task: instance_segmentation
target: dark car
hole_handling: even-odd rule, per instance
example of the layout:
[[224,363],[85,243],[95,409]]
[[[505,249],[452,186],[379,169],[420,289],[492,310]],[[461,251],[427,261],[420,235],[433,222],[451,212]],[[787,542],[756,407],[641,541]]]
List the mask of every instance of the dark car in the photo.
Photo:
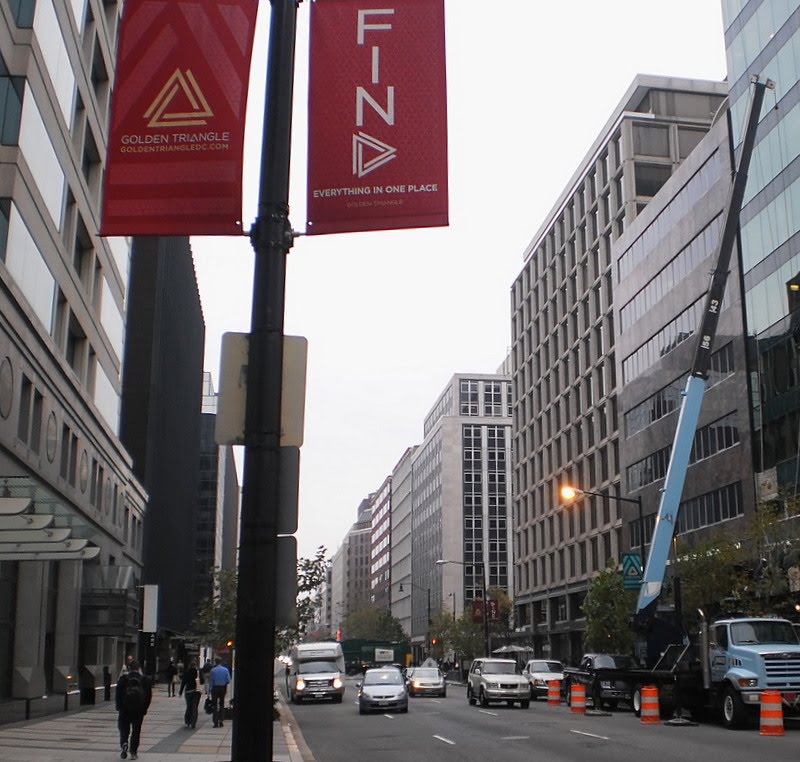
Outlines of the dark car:
[[598,653],[590,653],[584,655],[578,668],[564,668],[564,688],[567,705],[571,704],[571,688],[573,684],[582,684],[585,688],[586,698],[591,699],[596,707],[616,708],[619,701],[629,701],[632,693],[631,680],[625,678],[624,673],[634,666],[632,657],[625,655]]
[[424,667],[416,667],[407,669],[406,674],[409,696],[437,696],[446,697],[447,687],[443,674],[438,668]]
[[389,667],[385,668],[372,668],[365,671],[363,681],[359,683],[358,694],[359,713],[363,714],[375,710],[384,712],[392,710],[402,712],[408,712],[408,693],[405,678],[397,668]]

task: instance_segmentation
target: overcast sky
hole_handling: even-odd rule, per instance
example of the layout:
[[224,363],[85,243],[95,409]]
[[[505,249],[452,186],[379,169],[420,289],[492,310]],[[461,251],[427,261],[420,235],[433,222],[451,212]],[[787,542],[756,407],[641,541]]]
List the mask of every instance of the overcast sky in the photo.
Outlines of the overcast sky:
[[[301,451],[299,555],[309,557],[322,544],[332,555],[355,519],[359,501],[378,488],[409,445],[421,443],[423,420],[453,373],[495,373],[510,347],[510,286],[522,268],[523,252],[637,73],[721,80],[726,74],[720,0],[563,0],[557,4],[523,0],[446,0],[450,210],[449,228],[299,237],[288,259],[285,333],[307,337],[309,345],[304,444]],[[219,387],[219,342],[224,331],[249,331],[254,256],[248,239],[194,238],[192,243],[206,327],[205,367]],[[253,62],[245,160],[245,228],[249,228],[256,214],[269,3],[261,0]],[[295,231],[305,229],[307,42],[310,3],[299,5],[290,216]],[[244,453],[237,451],[240,475]]]

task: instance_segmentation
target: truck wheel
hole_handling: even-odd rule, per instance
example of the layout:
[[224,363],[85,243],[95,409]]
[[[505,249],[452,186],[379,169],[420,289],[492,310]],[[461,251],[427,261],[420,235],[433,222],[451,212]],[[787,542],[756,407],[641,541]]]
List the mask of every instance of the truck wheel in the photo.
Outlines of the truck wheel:
[[595,683],[593,687],[592,694],[593,705],[595,710],[601,710],[603,704],[601,687],[600,687],[599,683]]
[[472,692],[471,686],[467,685],[467,696],[468,704],[471,705],[475,705],[475,698]]
[[571,684],[568,680],[565,684],[565,702],[568,707],[571,707]]
[[520,703],[522,709],[528,709],[530,704],[530,700],[522,700]]
[[481,706],[485,708],[489,706],[489,703],[484,691],[481,687],[479,695],[479,701]]
[[335,695],[333,698],[334,703],[338,703],[341,704],[343,700],[343,696],[341,695]]
[[634,714],[637,718],[641,718],[642,696],[642,686],[638,683],[634,688],[631,699],[632,706]]
[[729,686],[726,688],[722,705],[722,716],[724,725],[729,729],[733,729],[738,728],[745,724],[747,717],[747,711],[738,692]]

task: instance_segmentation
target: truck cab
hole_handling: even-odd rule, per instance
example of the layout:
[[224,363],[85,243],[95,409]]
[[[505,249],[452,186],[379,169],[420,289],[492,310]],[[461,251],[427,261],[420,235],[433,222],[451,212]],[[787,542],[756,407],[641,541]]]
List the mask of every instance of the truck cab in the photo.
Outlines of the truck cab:
[[310,643],[295,645],[290,652],[290,662],[287,666],[286,684],[289,701],[299,704],[305,700],[331,698],[334,703],[341,703],[344,695],[345,687],[345,666],[343,652],[340,643]]
[[785,711],[797,714],[800,710],[800,644],[794,627],[788,620],[772,617],[758,618],[733,618],[716,621],[708,628],[708,676],[712,693],[716,696],[726,727],[737,727],[755,719],[763,690],[780,691]]

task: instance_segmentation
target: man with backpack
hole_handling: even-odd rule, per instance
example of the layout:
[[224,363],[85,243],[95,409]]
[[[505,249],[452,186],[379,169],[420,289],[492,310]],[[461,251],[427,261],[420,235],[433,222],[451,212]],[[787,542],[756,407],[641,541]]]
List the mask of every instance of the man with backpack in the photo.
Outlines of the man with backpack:
[[120,736],[121,753],[120,758],[127,759],[129,749],[133,760],[138,759],[138,751],[142,723],[150,704],[152,697],[152,685],[150,680],[142,674],[139,663],[134,660],[130,664],[127,672],[119,678],[116,690],[116,708],[118,712],[118,725]]

